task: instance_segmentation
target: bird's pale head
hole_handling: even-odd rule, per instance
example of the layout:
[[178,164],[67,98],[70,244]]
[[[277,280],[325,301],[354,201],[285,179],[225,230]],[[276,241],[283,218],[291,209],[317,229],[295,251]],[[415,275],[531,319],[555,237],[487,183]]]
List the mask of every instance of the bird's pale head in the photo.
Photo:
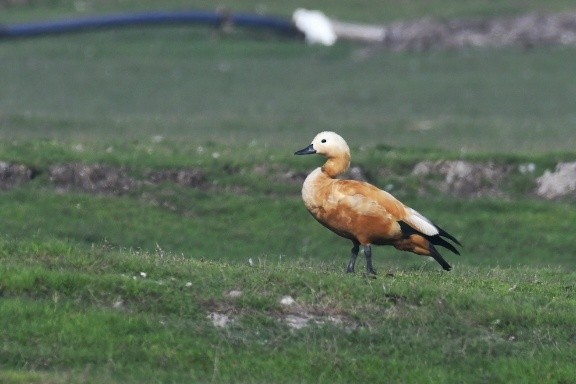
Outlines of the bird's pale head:
[[295,153],[296,155],[313,154],[321,154],[328,158],[349,157],[350,155],[350,150],[345,140],[339,135],[333,132],[325,131],[316,135],[309,146]]
[[311,144],[307,147],[294,153],[296,155],[321,154],[328,158],[326,162],[322,167],[323,172],[330,177],[335,177],[347,170],[350,164],[350,153],[348,145],[341,136],[333,132],[326,131],[320,133],[313,139]]

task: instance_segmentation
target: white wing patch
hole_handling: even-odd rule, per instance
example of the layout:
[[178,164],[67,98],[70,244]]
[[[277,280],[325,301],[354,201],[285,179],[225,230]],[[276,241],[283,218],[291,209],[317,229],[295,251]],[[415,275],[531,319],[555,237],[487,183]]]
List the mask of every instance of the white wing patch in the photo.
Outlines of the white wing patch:
[[407,208],[409,214],[402,220],[412,227],[417,230],[424,234],[429,236],[433,236],[439,234],[438,229],[425,217],[421,214],[415,210],[411,208]]

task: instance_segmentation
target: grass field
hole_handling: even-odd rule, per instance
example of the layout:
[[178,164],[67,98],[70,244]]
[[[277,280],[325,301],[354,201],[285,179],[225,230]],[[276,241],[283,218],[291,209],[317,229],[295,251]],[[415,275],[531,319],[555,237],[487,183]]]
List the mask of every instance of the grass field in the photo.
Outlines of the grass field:
[[[5,383],[265,383],[323,382],[466,383],[572,383],[576,374],[576,272],[573,200],[541,201],[531,194],[535,178],[560,161],[576,160],[574,49],[560,48],[394,53],[344,43],[331,48],[308,47],[297,41],[239,30],[229,35],[205,28],[163,28],[96,33],[16,41],[0,41],[0,160],[27,165],[38,173],[31,181],[0,194],[0,382]],[[317,130],[338,130],[352,144],[353,160],[370,178],[453,233],[463,242],[462,257],[445,253],[454,270],[446,274],[432,261],[386,248],[374,249],[378,279],[344,274],[350,246],[311,219],[300,199],[300,175],[320,164],[320,158],[295,158],[292,153],[308,144]],[[535,174],[516,175],[505,183],[506,198],[459,199],[430,189],[426,194],[410,172],[418,161],[439,159],[461,159],[509,165],[535,164]],[[364,1],[354,7],[322,1],[312,5],[340,18],[370,22],[432,15],[437,17],[503,15],[542,9],[540,1],[454,2],[438,1],[390,1],[380,15],[378,2]],[[100,194],[60,190],[50,179],[50,167],[67,163],[103,164],[124,170],[138,186],[118,193]],[[2,9],[0,23],[106,12],[158,8],[152,1],[38,2],[33,6]],[[200,170],[207,182],[193,188],[172,182],[149,182],[150,171]],[[298,4],[287,2],[240,2],[227,4],[231,9],[289,15]],[[167,8],[213,8],[212,2],[163,2]],[[572,2],[549,1],[544,10],[568,10]],[[286,295],[295,302],[281,304]]]
[[[576,145],[571,127],[576,120],[572,100],[576,87],[572,63],[576,58],[573,49],[503,50],[391,54],[360,46],[343,44],[331,49],[311,48],[293,40],[280,40],[243,31],[228,35],[201,28],[160,29],[116,31],[23,41],[3,41],[0,59],[5,63],[0,83],[0,136],[5,137],[37,137],[124,140],[161,135],[174,139],[191,138],[200,142],[219,141],[279,145],[310,137],[319,130],[333,129],[346,135],[353,144],[380,143],[395,146],[431,146],[466,152],[540,152],[572,150]],[[561,8],[562,2],[549,2],[551,9]],[[485,5],[486,12],[499,11],[498,5],[493,9]]]
[[308,141],[318,131],[330,129],[342,132],[352,144],[379,143],[395,146],[439,147],[464,152],[538,152],[572,150],[576,145],[571,127],[576,119],[571,96],[576,92],[572,63],[576,60],[575,50],[554,48],[529,51],[502,51],[437,52],[426,54],[390,54],[347,45],[326,49],[313,49],[295,41],[241,41],[228,37],[214,39],[211,31],[164,30],[115,32],[3,43],[0,57],[6,66],[1,77],[0,134],[4,137],[49,137],[57,139],[129,140],[160,135],[173,139],[192,138],[198,142],[219,141],[279,145],[300,140]]

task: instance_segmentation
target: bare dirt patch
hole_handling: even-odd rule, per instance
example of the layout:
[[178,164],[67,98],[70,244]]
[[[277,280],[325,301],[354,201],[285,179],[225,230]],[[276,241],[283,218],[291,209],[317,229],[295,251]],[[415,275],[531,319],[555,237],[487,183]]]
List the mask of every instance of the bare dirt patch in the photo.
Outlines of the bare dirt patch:
[[147,177],[148,181],[156,184],[168,182],[176,184],[185,187],[197,188],[206,186],[207,182],[207,178],[204,172],[199,169],[193,169],[180,169],[174,170],[172,169],[148,171]]
[[537,187],[535,191],[536,195],[549,200],[567,197],[576,197],[576,162],[558,163],[554,172],[546,170],[544,174],[536,180],[537,184]]
[[441,192],[460,197],[474,198],[485,197],[504,197],[505,195],[501,188],[502,183],[514,168],[510,166],[497,165],[493,163],[478,163],[458,160],[454,161],[440,160],[442,161],[424,161],[417,163],[412,172],[412,174],[418,177],[421,181],[420,192],[424,194],[429,193],[428,187]]
[[121,195],[129,192],[139,186],[140,182],[129,176],[127,170],[122,167],[116,167],[108,165],[98,164],[68,163],[50,166],[48,170],[49,178],[60,192],[79,191],[96,194],[117,195]]
[[532,13],[511,17],[493,17],[465,19],[438,20],[431,18],[425,18],[408,21],[397,21],[384,26],[384,39],[382,43],[385,48],[395,51],[420,51],[434,49],[461,49],[469,47],[493,47],[516,46],[527,48],[546,45],[563,45],[576,46],[576,12],[564,13]]
[[142,186],[144,182],[155,184],[170,183],[185,187],[196,188],[206,187],[208,183],[205,173],[198,169],[176,169],[152,170],[147,172],[143,180],[138,179],[130,174],[129,170],[124,167],[119,167],[101,164],[67,163],[50,166],[48,170],[49,179],[61,192],[78,191],[95,194],[120,195],[130,192]]
[[25,183],[31,180],[39,172],[22,164],[18,164],[5,162],[0,162],[0,190],[10,190],[20,186]]
[[301,303],[290,296],[283,296],[280,300],[283,310],[275,317],[280,321],[284,323],[290,328],[296,330],[302,329],[311,326],[315,326],[332,325],[340,327],[347,331],[358,328],[360,325],[344,312],[336,306],[328,305],[324,305],[320,306]]
[[278,182],[283,183],[298,185],[303,183],[307,175],[307,173],[284,168],[278,164],[258,164],[252,167],[251,172],[255,175],[265,177],[274,183]]

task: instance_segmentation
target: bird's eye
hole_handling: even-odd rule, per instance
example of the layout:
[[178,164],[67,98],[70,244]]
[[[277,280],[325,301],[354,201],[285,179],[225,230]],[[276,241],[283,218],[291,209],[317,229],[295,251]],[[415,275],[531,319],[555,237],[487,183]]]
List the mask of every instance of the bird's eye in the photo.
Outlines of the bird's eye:
[[326,143],[326,139],[322,139],[321,141],[322,143]]

